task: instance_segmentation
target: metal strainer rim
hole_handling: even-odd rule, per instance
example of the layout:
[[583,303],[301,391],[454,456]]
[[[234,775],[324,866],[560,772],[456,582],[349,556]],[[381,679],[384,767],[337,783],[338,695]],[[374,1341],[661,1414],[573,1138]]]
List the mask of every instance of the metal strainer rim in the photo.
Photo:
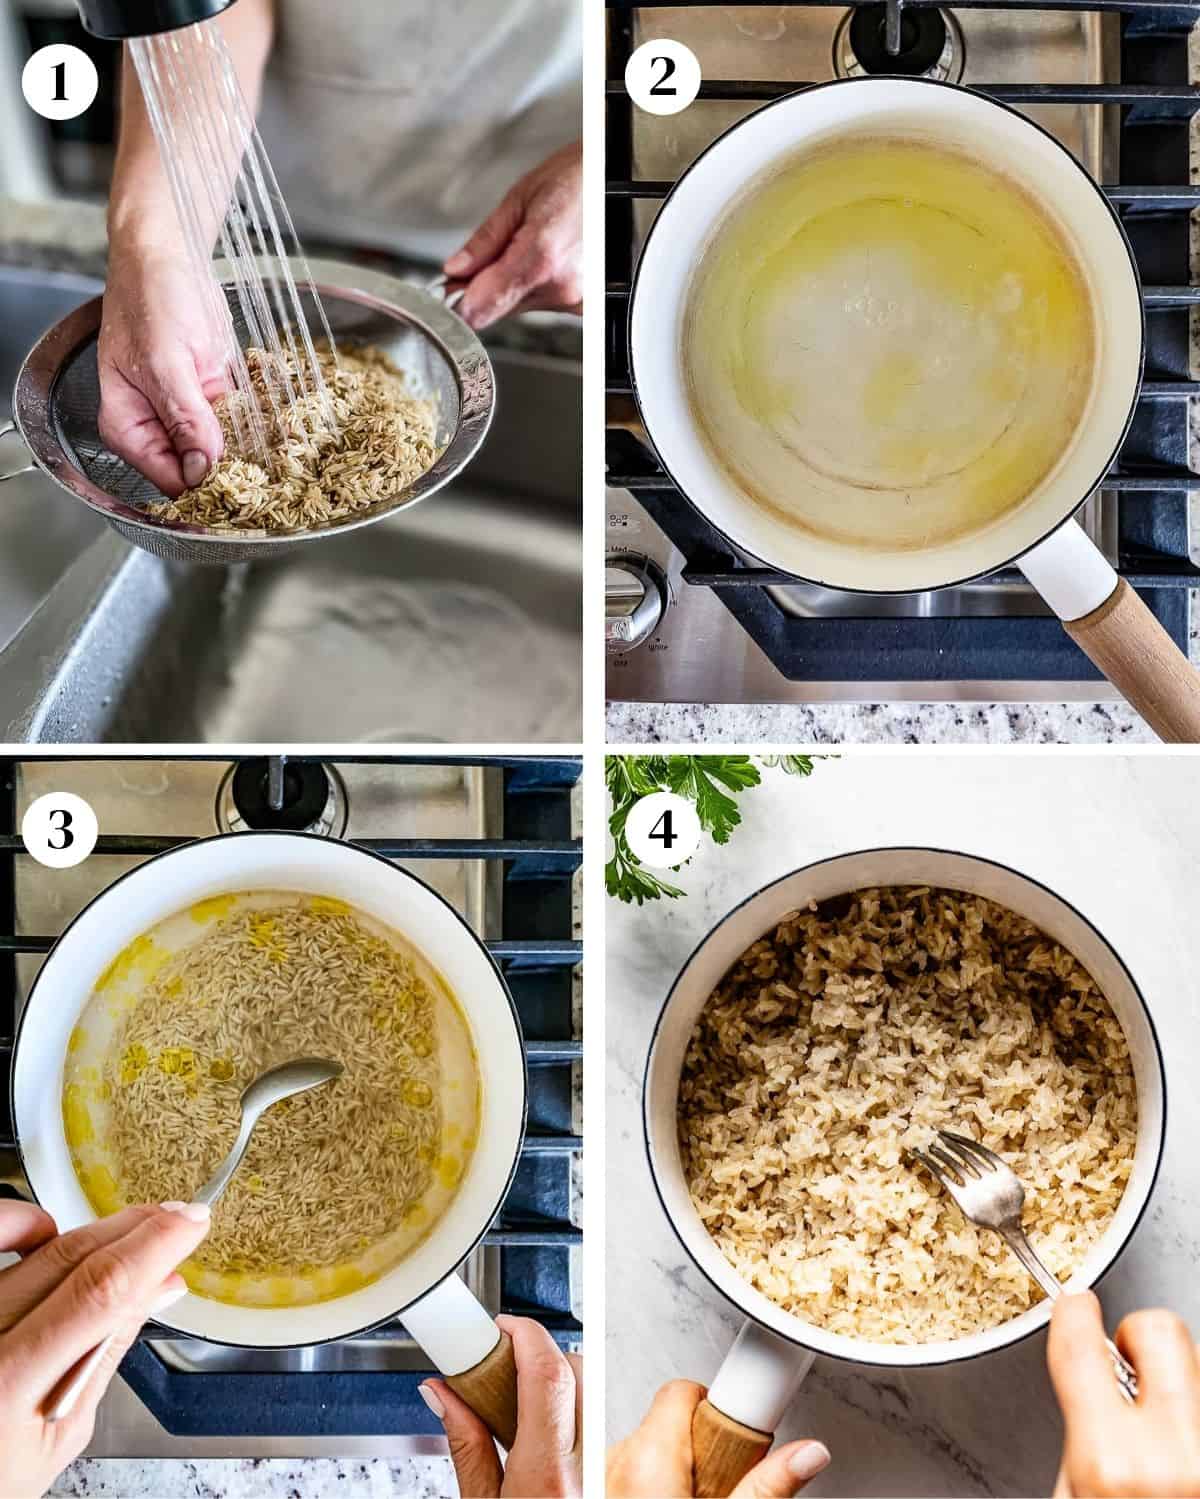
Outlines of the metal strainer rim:
[[[315,288],[319,295],[353,302],[385,314],[418,330],[440,351],[454,373],[460,401],[459,422],[448,445],[430,469],[396,495],[349,516],[317,526],[293,531],[241,531],[148,520],[144,511],[95,486],[69,454],[57,432],[53,412],[54,387],[69,360],[100,331],[103,296],[93,297],[61,318],[32,346],[17,376],[13,397],[13,418],[36,464],[58,485],[120,527],[158,538],[172,538],[187,547],[278,548],[347,533],[414,505],[454,479],[479,450],[490,427],[495,405],[494,373],[487,351],[475,332],[430,289],[368,268],[328,259],[310,260],[307,275],[300,260],[289,261],[299,291]],[[223,263],[214,263],[219,276]]]

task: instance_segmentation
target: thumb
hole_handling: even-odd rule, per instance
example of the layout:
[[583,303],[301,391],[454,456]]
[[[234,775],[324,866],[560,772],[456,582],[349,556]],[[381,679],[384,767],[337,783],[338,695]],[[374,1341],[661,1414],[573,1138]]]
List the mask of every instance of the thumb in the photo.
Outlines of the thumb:
[[498,1499],[504,1474],[493,1438],[484,1423],[443,1380],[427,1380],[417,1388],[427,1405],[443,1423],[460,1492],[460,1499]]
[[469,238],[463,248],[446,260],[443,268],[447,275],[456,279],[468,278],[496,260],[508,246],[524,219],[524,204],[517,185],[504,198],[498,206]]
[[827,1448],[819,1441],[805,1440],[786,1444],[770,1453],[745,1475],[733,1491],[730,1499],[789,1499],[800,1491],[830,1463],[831,1456]]
[[194,362],[190,357],[182,356],[152,364],[148,373],[147,395],[159,418],[175,451],[179,456],[185,482],[191,487],[201,483],[211,466],[221,456],[223,437],[218,419],[202,388]]

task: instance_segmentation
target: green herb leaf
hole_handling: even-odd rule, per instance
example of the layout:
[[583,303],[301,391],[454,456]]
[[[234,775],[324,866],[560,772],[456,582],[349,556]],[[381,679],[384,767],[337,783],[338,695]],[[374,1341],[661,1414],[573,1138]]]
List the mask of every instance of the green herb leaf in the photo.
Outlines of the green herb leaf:
[[[725,844],[742,819],[736,796],[761,782],[761,773],[749,755],[613,755],[606,757],[606,782],[613,807],[609,823],[614,842],[614,854],[605,867],[607,893],[627,903],[682,896],[686,893],[643,866],[629,848],[624,834],[630,810],[643,796],[666,789],[693,801],[701,826],[717,844]],[[778,767],[790,775],[809,776],[814,768],[814,757],[804,755],[758,756],[764,766]]]
[[814,758],[808,755],[772,755],[760,757],[764,766],[781,768],[784,772],[792,775],[807,776],[812,773],[815,765]]

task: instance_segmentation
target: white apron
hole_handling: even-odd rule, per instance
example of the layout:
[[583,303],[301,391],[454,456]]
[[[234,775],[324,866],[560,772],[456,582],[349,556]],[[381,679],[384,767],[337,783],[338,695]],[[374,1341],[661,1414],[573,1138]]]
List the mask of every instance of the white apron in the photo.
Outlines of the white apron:
[[581,8],[579,0],[277,0],[275,45],[266,72],[260,118],[262,134],[301,239],[381,248],[438,261],[458,247],[521,175],[558,148],[579,137],[581,128]]

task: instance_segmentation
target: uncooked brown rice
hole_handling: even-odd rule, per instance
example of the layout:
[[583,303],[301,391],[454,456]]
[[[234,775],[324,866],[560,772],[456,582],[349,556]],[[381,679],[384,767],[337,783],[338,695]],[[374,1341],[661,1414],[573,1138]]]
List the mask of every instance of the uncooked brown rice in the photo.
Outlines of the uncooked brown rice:
[[269,467],[236,454],[228,404],[235,396],[219,397],[215,408],[222,425],[226,453],[200,484],[154,510],[154,518],[225,530],[285,531],[310,528],[345,518],[400,493],[432,466],[438,456],[435,405],[409,392],[404,376],[381,350],[369,345],[342,349],[336,362],[326,342],[317,345],[318,360],[332,401],[337,427],[332,431],[322,416],[319,397],[306,388],[290,355],[284,360],[300,394],[294,415],[285,405],[274,414],[266,390],[265,373],[275,361],[260,349],[247,350],[247,362],[268,428]]
[[995,1234],[966,1223],[948,1197],[904,1153],[944,1126],[986,1143],[1010,1164],[1026,1186],[1025,1226],[1038,1251],[1061,1279],[1071,1273],[1111,1220],[1128,1179],[1136,1140],[1136,1097],[1126,1037],[1095,982],[1073,955],[1015,912],[973,895],[921,886],[864,890],[786,917],[738,960],[705,1004],[686,1052],[679,1093],[679,1140],[692,1200],[719,1249],[744,1278],[781,1307],[829,1331],[889,1343],[921,1343],[970,1333],[1008,1320],[1041,1298],[1033,1281]]
[[128,1203],[189,1198],[210,1175],[236,1138],[241,1090],[263,1070],[299,1055],[329,1056],[344,1064],[343,1076],[267,1110],[255,1131],[241,1166],[214,1212],[212,1230],[193,1257],[198,1265],[224,1273],[287,1273],[343,1264],[397,1229],[429,1184],[441,1135],[441,1089],[433,995],[405,952],[367,928],[342,904],[313,898],[303,903],[237,910],[169,959],[147,985],[112,1046],[103,1077],[110,1097],[109,1145],[121,1196]]

